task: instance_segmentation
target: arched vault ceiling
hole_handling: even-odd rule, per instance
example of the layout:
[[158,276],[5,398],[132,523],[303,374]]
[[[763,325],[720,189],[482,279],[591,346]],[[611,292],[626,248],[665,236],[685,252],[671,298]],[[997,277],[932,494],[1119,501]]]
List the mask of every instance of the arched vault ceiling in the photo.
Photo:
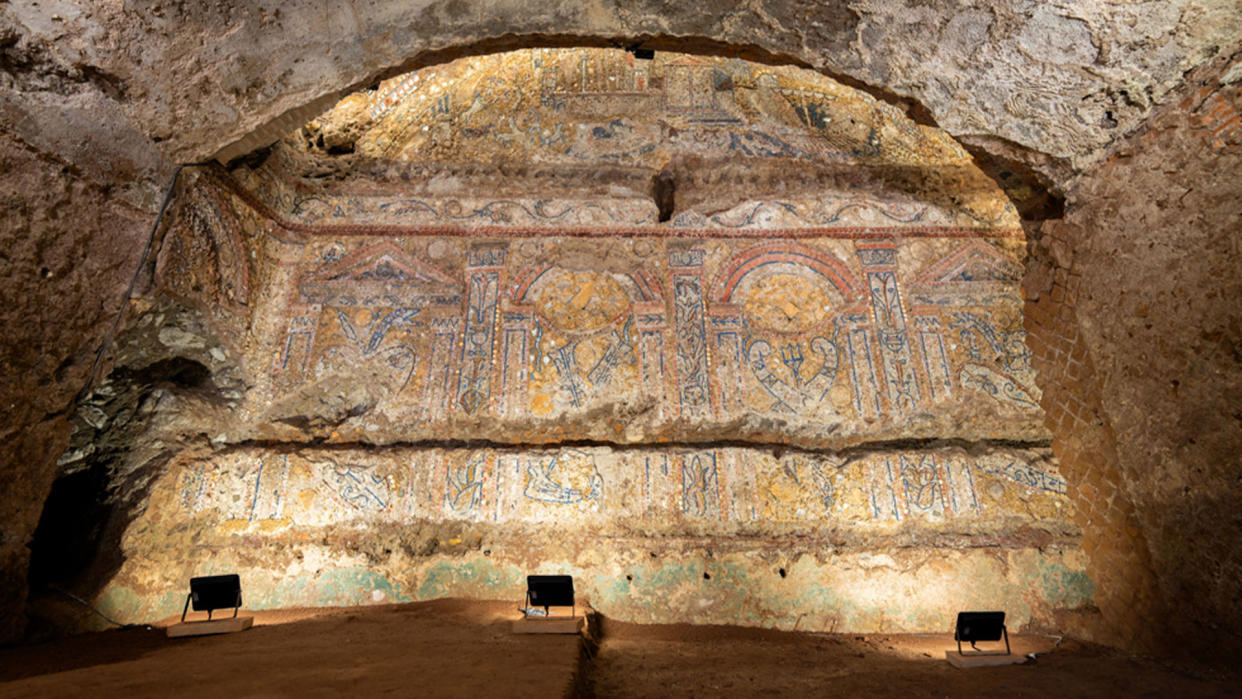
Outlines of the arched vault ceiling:
[[[198,161],[221,152],[233,156],[269,141],[333,103],[342,93],[418,65],[441,62],[456,55],[536,45],[578,44],[604,46],[646,38],[651,46],[715,53],[742,52],[772,60],[790,60],[868,87],[877,94],[911,104],[955,136],[991,137],[1082,166],[1117,136],[1139,123],[1153,104],[1179,83],[1186,71],[1237,43],[1242,9],[1232,0],[1155,0],[1148,2],[1031,3],[1025,0],[903,3],[866,0],[815,3],[802,0],[758,0],[746,3],[661,3],[558,0],[536,3],[501,0],[265,2],[171,3],[149,0],[7,3],[0,10],[5,39],[6,121],[17,125],[19,135],[62,157],[73,156],[84,125],[103,124],[114,141],[132,129],[156,141],[165,156],[175,162]],[[138,162],[133,168],[158,168],[157,162]]]
[[661,51],[648,61],[618,49],[566,48],[519,50],[465,58],[403,74],[349,96],[286,139],[284,145],[302,153],[277,159],[308,187],[321,187],[337,178],[346,189],[403,187],[410,170],[479,166],[487,170],[541,167],[570,173],[567,179],[580,182],[604,169],[621,172],[613,182],[633,181],[643,190],[656,171],[676,179],[679,190],[714,189],[724,180],[732,180],[753,197],[770,192],[816,197],[831,189],[860,193],[865,189],[899,191],[964,215],[963,224],[1017,226],[1012,206],[960,145],[940,129],[916,124],[896,107],[807,69]]
[[659,168],[678,157],[726,158],[765,157],[831,164],[862,163],[908,166],[960,165],[969,162],[971,156],[940,129],[915,124],[899,109],[809,70],[729,59],[662,52],[645,61],[619,49],[531,49],[467,58],[397,76],[372,89],[353,94],[323,115],[305,134],[310,140],[320,123],[341,135],[328,134],[327,149],[350,150],[370,158],[432,162],[531,162],[571,164],[601,160]]

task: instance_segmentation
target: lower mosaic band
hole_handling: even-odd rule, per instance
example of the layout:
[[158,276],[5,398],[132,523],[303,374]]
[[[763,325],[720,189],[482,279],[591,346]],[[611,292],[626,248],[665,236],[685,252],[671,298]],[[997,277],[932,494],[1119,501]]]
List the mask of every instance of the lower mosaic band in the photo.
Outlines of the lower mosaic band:
[[127,620],[150,620],[177,612],[183,576],[225,567],[242,573],[251,606],[351,605],[444,597],[521,597],[523,575],[542,571],[574,573],[582,599],[609,616],[643,622],[693,621],[855,632],[916,630],[943,625],[959,607],[978,605],[1009,608],[1016,625],[1049,623],[1055,610],[1087,604],[1092,593],[1076,531],[1067,521],[1065,485],[1044,449],[996,449],[977,454],[953,448],[876,452],[857,457],[807,452],[774,453],[750,448],[616,450],[604,447],[536,449],[339,448],[238,449],[197,456],[185,454],[155,482],[147,509],[131,526],[124,545],[127,562],[100,599],[109,612]]

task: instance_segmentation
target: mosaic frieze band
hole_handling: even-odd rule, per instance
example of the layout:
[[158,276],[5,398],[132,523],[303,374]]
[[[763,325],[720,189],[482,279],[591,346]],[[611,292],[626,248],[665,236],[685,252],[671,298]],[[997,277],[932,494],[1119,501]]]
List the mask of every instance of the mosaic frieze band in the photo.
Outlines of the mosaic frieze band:
[[744,198],[723,211],[706,214],[691,210],[681,211],[661,225],[657,208],[651,197],[608,195],[566,192],[553,196],[452,196],[431,194],[426,186],[412,185],[409,192],[373,191],[371,187],[357,192],[335,188],[312,187],[270,165],[255,170],[235,172],[240,182],[225,177],[219,184],[233,187],[254,206],[279,219],[291,230],[314,226],[408,227],[412,226],[484,228],[540,227],[578,227],[616,232],[628,228],[679,229],[684,235],[704,231],[731,229],[743,234],[750,229],[796,231],[826,227],[933,227],[1018,235],[1017,229],[1008,229],[997,222],[986,224],[948,208],[937,206],[908,193],[885,191],[883,196],[868,191],[875,186],[850,186],[849,182],[817,188],[813,195],[804,194],[781,198]]
[[670,533],[719,533],[757,527],[770,534],[786,524],[803,533],[853,528],[882,534],[898,524],[906,531],[952,522],[956,530],[989,530],[1019,519],[1029,524],[1055,522],[1064,516],[1066,486],[1044,450],[1001,450],[978,456],[956,449],[905,451],[869,455],[847,463],[843,458],[806,453],[780,455],[744,448],[613,451],[606,447],[546,450],[464,449],[306,450],[282,453],[245,449],[202,459],[188,458],[157,482],[151,515],[173,525],[207,514],[220,532],[271,532],[290,527],[405,524],[418,520],[460,520],[512,524],[552,521],[605,533],[640,529]]

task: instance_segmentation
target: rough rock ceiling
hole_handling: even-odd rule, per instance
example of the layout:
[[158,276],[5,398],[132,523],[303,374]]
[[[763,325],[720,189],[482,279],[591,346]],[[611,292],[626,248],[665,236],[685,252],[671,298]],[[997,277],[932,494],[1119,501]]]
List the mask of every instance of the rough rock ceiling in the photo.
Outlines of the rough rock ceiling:
[[[436,2],[416,4],[384,0],[359,7],[345,0],[305,5],[286,3],[163,3],[143,2],[6,4],[0,11],[5,51],[3,108],[23,139],[78,165],[93,178],[150,177],[171,162],[199,161],[219,152],[230,158],[266,144],[335,102],[342,92],[419,65],[437,64],[458,55],[537,45],[623,45],[641,36],[653,47],[797,62],[863,86],[940,124],[948,132],[996,150],[1012,143],[1021,153],[1043,154],[1081,168],[1119,135],[1132,129],[1193,67],[1237,44],[1242,10],[1230,1],[1081,2],[1046,5],[1022,1],[951,3],[765,1],[717,8],[698,4],[667,4],[651,9],[606,2]],[[1042,162],[1043,169],[1063,177],[1068,171]],[[84,128],[96,147],[82,148]]]

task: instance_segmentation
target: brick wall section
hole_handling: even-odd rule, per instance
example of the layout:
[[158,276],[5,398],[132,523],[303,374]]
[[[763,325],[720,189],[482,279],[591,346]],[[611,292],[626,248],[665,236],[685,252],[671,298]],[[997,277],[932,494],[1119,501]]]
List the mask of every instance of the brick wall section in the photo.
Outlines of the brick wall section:
[[1041,405],[1045,412],[1045,423],[1054,436],[1052,447],[1063,476],[1072,484],[1069,493],[1075,507],[1076,520],[1083,532],[1083,547],[1090,559],[1088,572],[1095,585],[1095,601],[1105,621],[1104,628],[1084,630],[1098,641],[1143,650],[1154,648],[1152,625],[1145,622],[1160,611],[1152,564],[1144,537],[1124,487],[1114,432],[1103,414],[1098,380],[1074,310],[1082,276],[1054,259],[1053,250],[1063,257],[1069,246],[1064,228],[1051,221],[1044,225],[1042,239],[1032,239],[1024,290],[1026,296],[1024,323],[1042,393]]
[[1216,87],[1210,85],[1201,88],[1193,94],[1186,97],[1178,104],[1178,108],[1190,112],[1191,122],[1200,133],[1200,138],[1213,149],[1218,151],[1242,143],[1242,115]]
[[1235,53],[1190,76],[1181,93],[1156,110],[1143,128],[1119,141],[1110,156],[1083,174],[1070,188],[1065,218],[1032,229],[1026,290],[1026,323],[1054,448],[1075,499],[1099,607],[1109,630],[1099,641],[1230,664],[1242,653],[1242,403],[1242,204],[1238,175],[1242,170],[1242,83],[1221,84],[1219,76],[1242,58]]

